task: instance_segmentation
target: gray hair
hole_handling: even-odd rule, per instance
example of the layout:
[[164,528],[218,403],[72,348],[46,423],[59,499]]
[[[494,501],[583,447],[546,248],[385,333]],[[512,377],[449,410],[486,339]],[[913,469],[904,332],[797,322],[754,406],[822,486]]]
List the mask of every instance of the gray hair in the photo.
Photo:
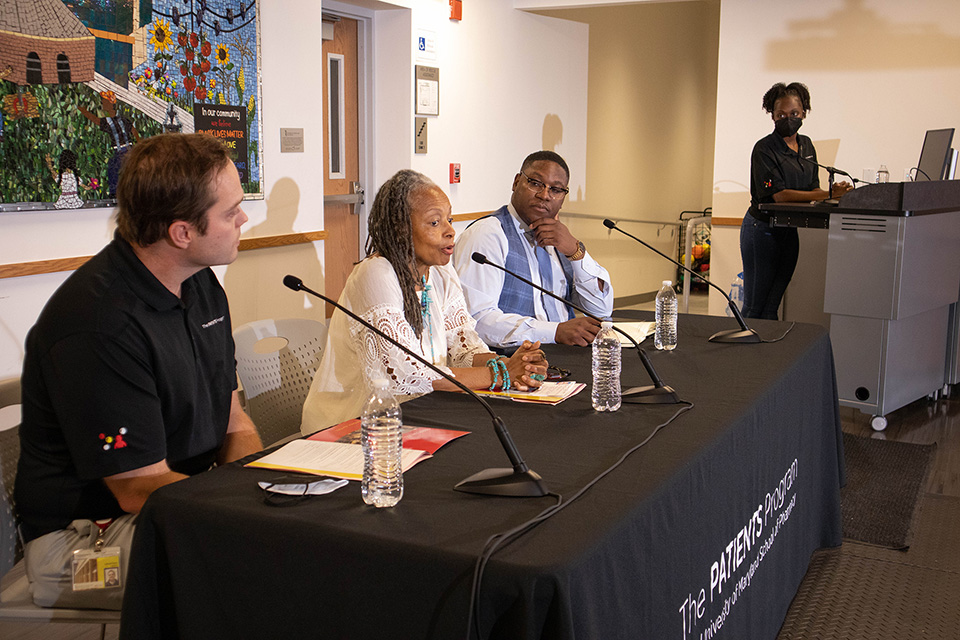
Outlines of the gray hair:
[[419,340],[424,329],[420,301],[416,293],[418,278],[412,232],[411,214],[412,210],[411,198],[423,190],[437,188],[436,184],[423,174],[412,170],[401,170],[385,182],[379,189],[372,205],[368,220],[368,236],[365,249],[367,257],[377,253],[390,262],[397,276],[403,296],[404,314]]

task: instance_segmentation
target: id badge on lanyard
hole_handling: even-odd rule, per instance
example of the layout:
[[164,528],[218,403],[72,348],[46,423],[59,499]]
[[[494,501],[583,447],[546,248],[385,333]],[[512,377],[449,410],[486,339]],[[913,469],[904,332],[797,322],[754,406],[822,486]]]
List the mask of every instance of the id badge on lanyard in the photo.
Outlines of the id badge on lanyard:
[[121,588],[121,548],[114,546],[108,547],[104,545],[104,535],[106,530],[114,520],[110,519],[95,522],[99,530],[93,550],[85,549],[78,549],[73,552],[72,567],[72,586],[74,591],[96,589]]

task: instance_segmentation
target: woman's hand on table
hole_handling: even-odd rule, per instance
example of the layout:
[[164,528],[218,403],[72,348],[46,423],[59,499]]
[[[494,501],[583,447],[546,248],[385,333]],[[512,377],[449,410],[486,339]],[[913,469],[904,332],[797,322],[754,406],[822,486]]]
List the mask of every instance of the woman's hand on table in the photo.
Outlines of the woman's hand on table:
[[547,374],[548,361],[540,347],[540,341],[533,343],[525,341],[506,362],[513,388],[524,391],[540,387]]

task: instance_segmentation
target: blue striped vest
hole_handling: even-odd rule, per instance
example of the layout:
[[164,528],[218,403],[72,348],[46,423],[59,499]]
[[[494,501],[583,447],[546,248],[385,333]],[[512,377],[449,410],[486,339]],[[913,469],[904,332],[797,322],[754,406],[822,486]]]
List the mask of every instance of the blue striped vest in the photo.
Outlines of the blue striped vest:
[[[523,245],[525,241],[518,232],[513,219],[505,204],[494,213],[484,217],[494,217],[498,219],[508,243],[508,252],[505,258],[505,268],[532,281],[525,249]],[[530,287],[518,279],[506,274],[498,303],[501,311],[535,318],[533,298],[530,294]],[[566,257],[558,251],[556,252],[567,281],[567,289],[564,298],[571,301],[574,280],[572,266]],[[573,310],[568,307],[568,318],[572,319],[574,315]]]

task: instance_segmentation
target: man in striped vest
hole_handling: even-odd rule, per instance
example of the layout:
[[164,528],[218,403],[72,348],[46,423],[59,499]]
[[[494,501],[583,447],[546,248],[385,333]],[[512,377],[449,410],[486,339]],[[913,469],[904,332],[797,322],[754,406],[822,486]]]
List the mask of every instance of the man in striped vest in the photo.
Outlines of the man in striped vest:
[[506,349],[518,346],[525,340],[587,346],[599,331],[599,324],[587,317],[576,317],[569,307],[495,268],[474,262],[471,257],[474,252],[482,253],[491,261],[532,281],[600,317],[610,317],[613,305],[613,292],[608,272],[589,255],[584,246],[559,219],[559,211],[568,192],[569,170],[562,157],[551,151],[540,151],[527,156],[514,179],[510,204],[471,224],[456,240],[454,264],[461,278],[468,309],[476,321],[478,334],[490,346]]

